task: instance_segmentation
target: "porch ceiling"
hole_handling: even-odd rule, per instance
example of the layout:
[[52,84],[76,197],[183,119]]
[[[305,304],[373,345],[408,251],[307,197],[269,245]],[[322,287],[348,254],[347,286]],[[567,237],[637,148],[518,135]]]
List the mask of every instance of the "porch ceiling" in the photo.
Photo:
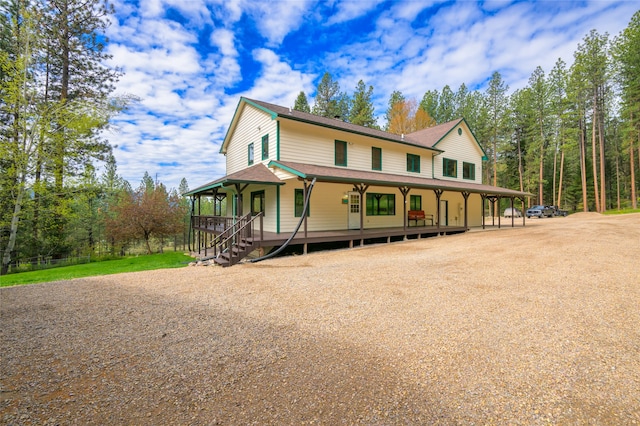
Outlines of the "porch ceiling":
[[411,188],[436,189],[447,191],[466,192],[480,194],[510,197],[524,197],[533,196],[530,193],[487,185],[421,177],[390,174],[370,171],[363,171],[343,168],[320,166],[300,163],[281,161],[270,161],[269,167],[276,167],[294,174],[303,179],[311,179],[315,178],[320,182],[359,184],[366,184],[379,186],[398,187],[406,186]]

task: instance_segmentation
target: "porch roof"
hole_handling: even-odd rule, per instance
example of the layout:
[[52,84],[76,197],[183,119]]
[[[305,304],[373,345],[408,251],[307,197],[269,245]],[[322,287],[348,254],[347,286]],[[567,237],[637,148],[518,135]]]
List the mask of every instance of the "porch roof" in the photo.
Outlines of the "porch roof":
[[295,175],[302,179],[316,179],[321,182],[357,184],[366,184],[379,186],[400,187],[404,186],[412,188],[435,189],[491,195],[514,197],[522,197],[533,196],[529,193],[505,188],[469,182],[464,182],[414,176],[390,174],[372,171],[365,171],[334,167],[330,167],[283,161],[270,161],[269,167],[279,168]]
[[213,195],[220,188],[240,184],[247,184],[280,185],[285,184],[262,163],[257,164],[208,183],[183,194],[184,196],[195,195]]

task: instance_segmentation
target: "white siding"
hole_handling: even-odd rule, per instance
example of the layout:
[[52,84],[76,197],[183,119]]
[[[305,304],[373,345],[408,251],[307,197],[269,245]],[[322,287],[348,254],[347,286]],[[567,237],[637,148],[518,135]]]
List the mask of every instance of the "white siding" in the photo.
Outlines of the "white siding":
[[226,162],[226,175],[231,174],[248,167],[248,145],[254,143],[254,165],[261,162],[268,163],[268,160],[262,162],[262,137],[269,134],[269,155],[270,159],[276,159],[277,141],[277,121],[272,119],[270,115],[263,111],[248,104],[245,104],[242,110],[238,112],[240,115],[236,126],[233,132],[230,136],[230,140],[227,147]]
[[[297,122],[282,120],[280,126],[280,160],[314,164],[322,166],[335,167],[335,140],[341,140],[347,142],[347,168],[357,170],[372,171],[372,147],[382,148],[382,168],[381,173],[387,173],[432,178],[432,152],[421,148],[381,140],[369,137]],[[406,171],[406,157],[407,153],[421,155],[421,174]]]
[[[439,149],[443,150],[444,152],[436,156],[434,162],[434,177],[448,180],[452,180],[464,182],[482,183],[482,160],[483,154],[466,126],[462,124],[454,129],[441,141],[435,146]],[[443,159],[445,158],[457,161],[457,178],[448,177],[443,175]],[[475,164],[475,180],[463,179],[463,162]],[[462,129],[462,134],[458,135],[458,128]]]

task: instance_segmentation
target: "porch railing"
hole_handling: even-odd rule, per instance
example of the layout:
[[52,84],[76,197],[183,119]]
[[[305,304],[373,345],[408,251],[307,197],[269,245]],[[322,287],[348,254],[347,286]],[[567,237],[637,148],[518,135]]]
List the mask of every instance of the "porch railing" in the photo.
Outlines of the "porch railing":
[[[229,261],[232,264],[240,260],[239,254],[245,246],[254,245],[256,234],[259,234],[259,241],[263,241],[263,214],[259,213],[254,216],[250,213],[241,217],[205,216],[192,216],[192,227],[196,230],[204,231],[208,234],[213,235],[212,239],[204,244],[205,256],[209,255],[208,251],[213,249],[213,257],[217,257],[224,253],[228,253]],[[202,247],[199,241],[198,242],[198,253]]]

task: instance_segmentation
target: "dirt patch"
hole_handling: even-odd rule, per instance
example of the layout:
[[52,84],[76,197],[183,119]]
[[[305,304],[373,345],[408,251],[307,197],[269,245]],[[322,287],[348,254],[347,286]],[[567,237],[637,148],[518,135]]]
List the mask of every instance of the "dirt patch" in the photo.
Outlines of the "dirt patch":
[[632,424],[640,422],[640,275],[637,260],[640,244],[640,215],[609,216],[578,214],[563,218],[528,220],[526,226],[282,258],[225,268],[216,267],[155,271],[0,289],[0,342],[2,346],[0,416],[3,424],[402,424]]

